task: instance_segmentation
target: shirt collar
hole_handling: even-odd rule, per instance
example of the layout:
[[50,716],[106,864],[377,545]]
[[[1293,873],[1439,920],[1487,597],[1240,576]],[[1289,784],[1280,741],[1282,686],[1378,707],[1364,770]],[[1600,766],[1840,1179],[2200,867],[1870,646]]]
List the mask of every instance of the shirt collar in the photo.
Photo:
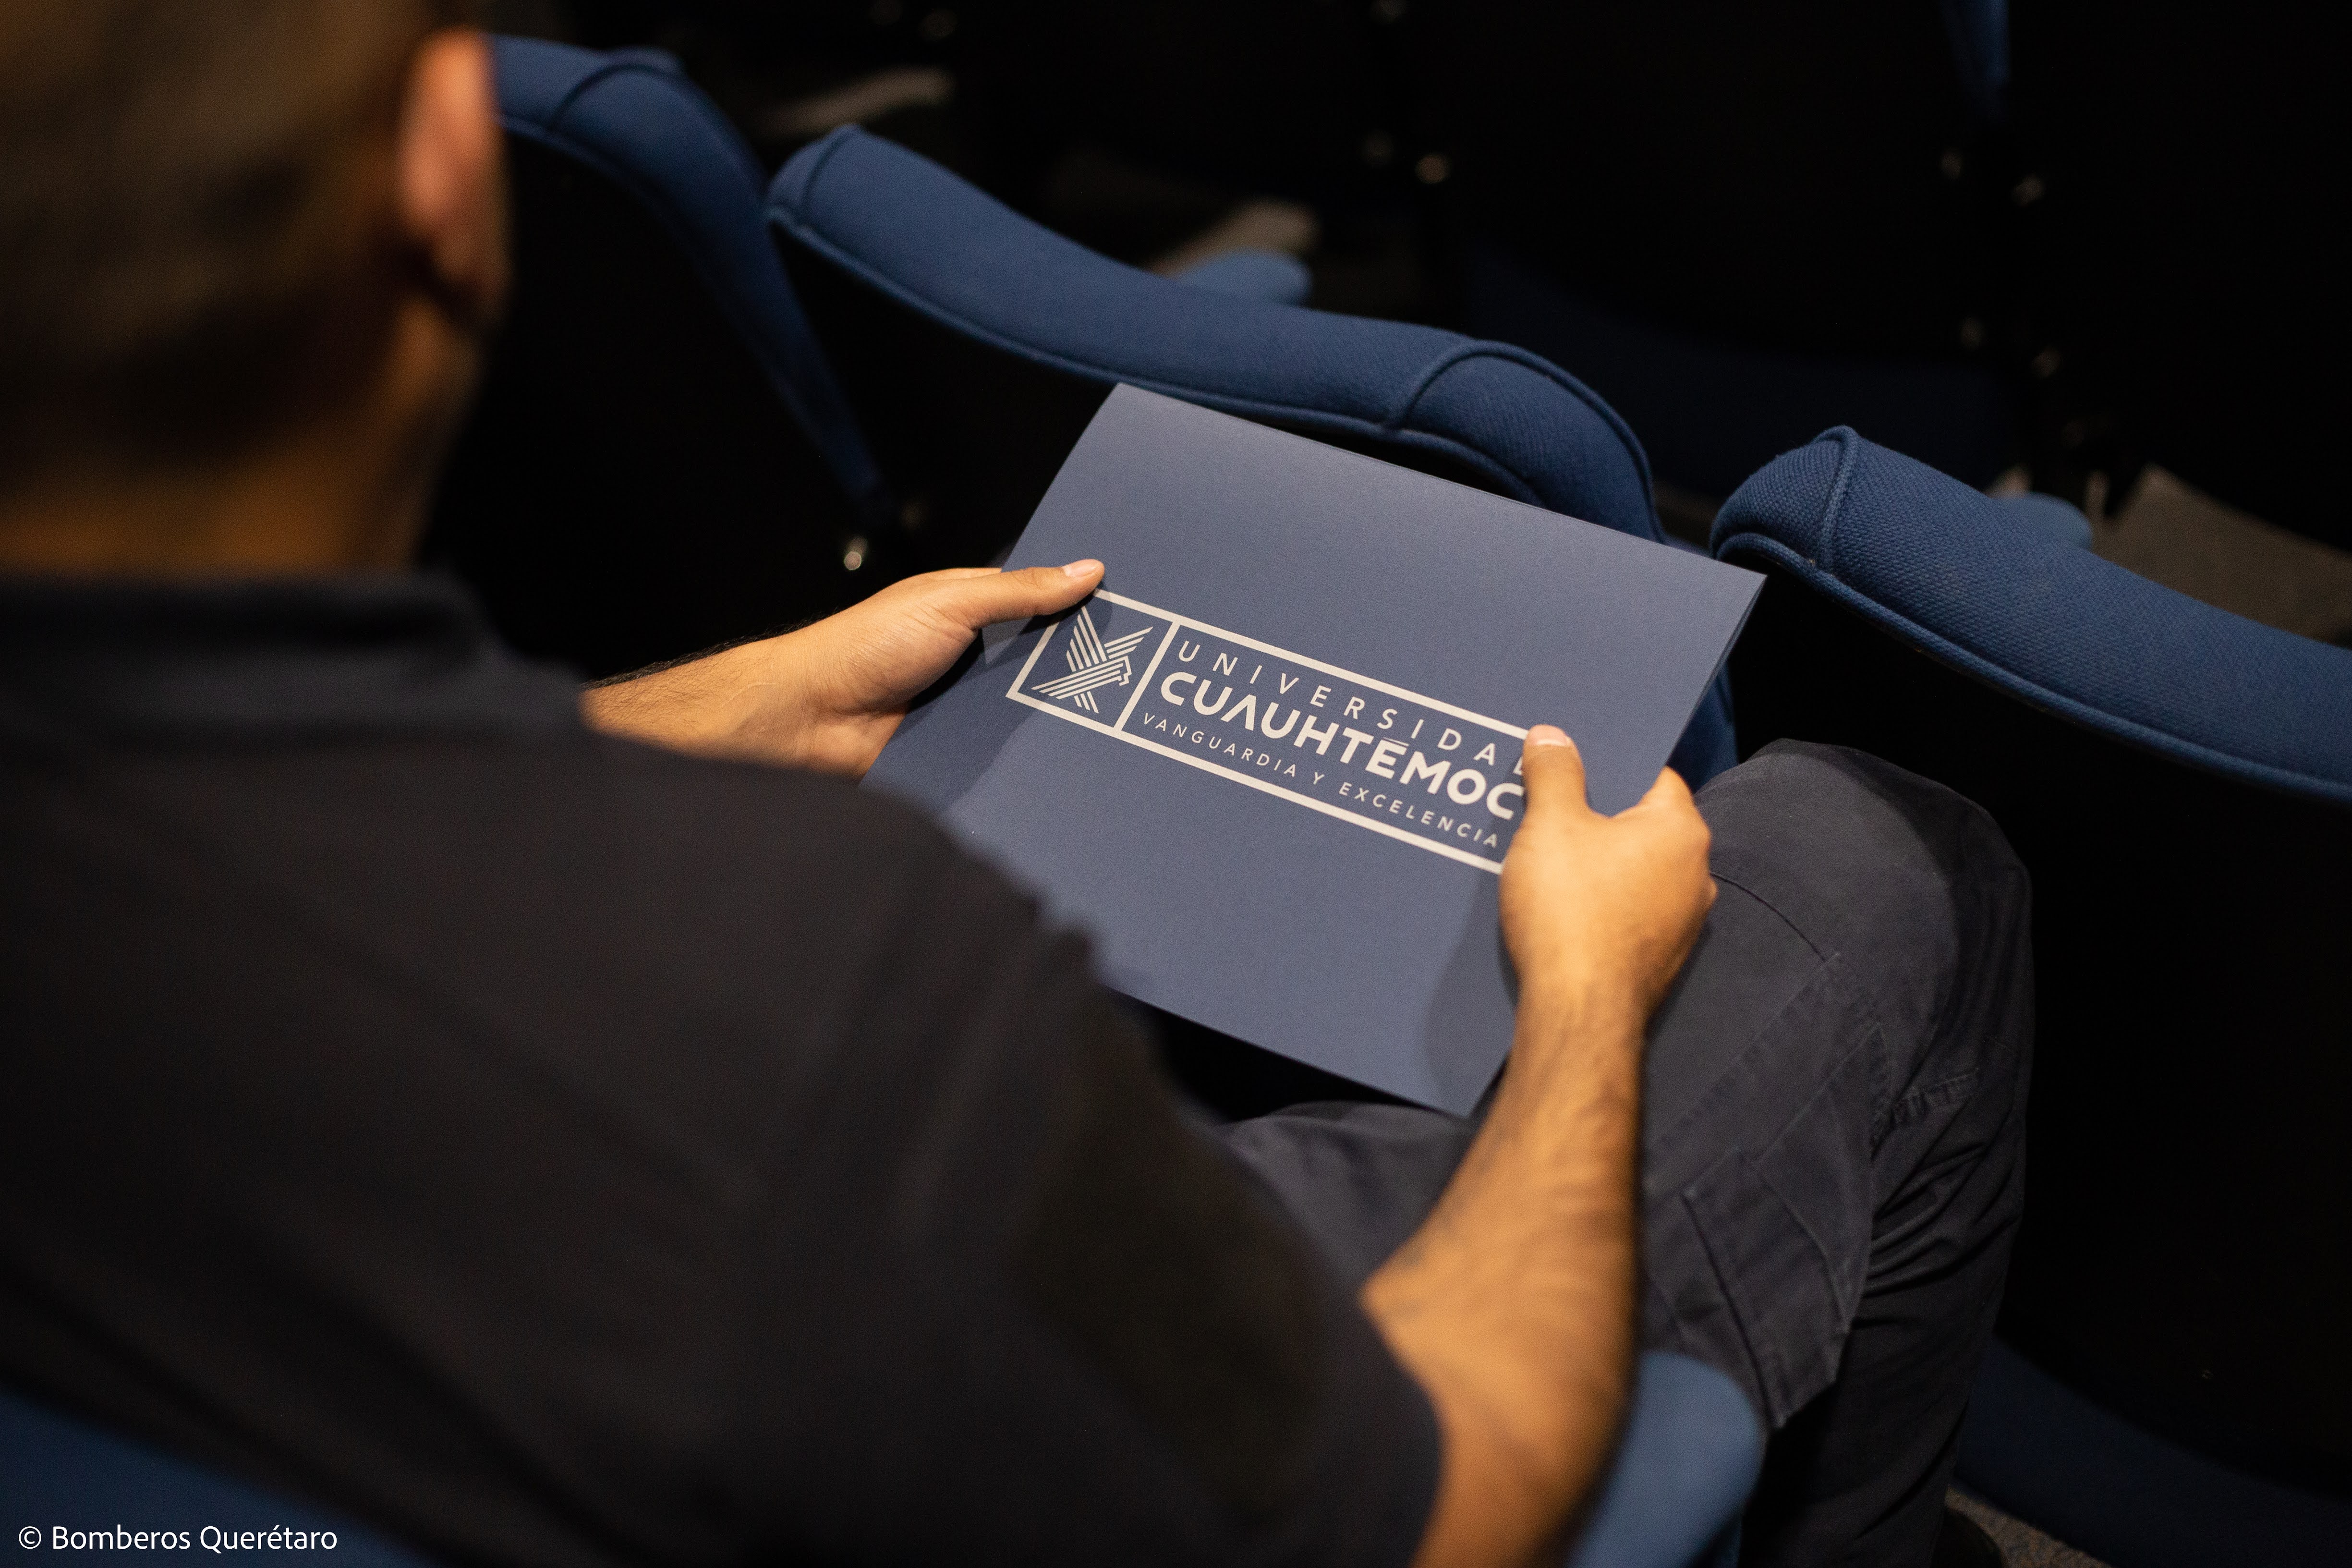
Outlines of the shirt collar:
[[95,583],[0,577],[0,698],[13,697],[66,730],[112,735],[247,738],[452,732],[547,732],[580,729],[578,681],[566,671],[524,659],[504,647],[468,594],[456,583],[429,575],[389,575],[203,584]]

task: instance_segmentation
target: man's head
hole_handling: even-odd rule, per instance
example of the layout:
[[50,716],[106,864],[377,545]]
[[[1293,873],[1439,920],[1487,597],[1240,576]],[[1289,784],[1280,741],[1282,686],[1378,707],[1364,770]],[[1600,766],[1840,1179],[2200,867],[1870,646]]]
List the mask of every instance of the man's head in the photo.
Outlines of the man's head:
[[[332,507],[333,470],[374,487],[381,503],[414,513],[478,359],[477,341],[505,286],[503,206],[485,40],[466,29],[470,0],[9,0],[0,7],[0,559],[40,566],[19,549],[26,521],[108,510],[104,496],[177,496],[161,513],[203,511],[193,493],[247,473],[243,509],[271,510],[249,471],[302,450],[304,505]],[[100,569],[121,552],[119,541],[85,563]],[[289,560],[279,569],[338,563]]]

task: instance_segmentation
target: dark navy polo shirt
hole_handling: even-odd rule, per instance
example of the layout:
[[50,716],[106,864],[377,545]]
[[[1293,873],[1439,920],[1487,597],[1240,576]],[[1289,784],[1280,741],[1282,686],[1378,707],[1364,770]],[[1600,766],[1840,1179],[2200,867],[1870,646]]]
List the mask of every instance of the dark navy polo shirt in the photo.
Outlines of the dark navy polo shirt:
[[241,1475],[340,1507],[448,1560],[605,1564],[816,1558],[898,1562],[1402,1563],[1433,1498],[1439,1452],[1430,1409],[1343,1287],[1244,1176],[1180,1117],[1132,1024],[1091,977],[1084,945],[922,820],[829,777],[683,758],[585,731],[571,679],[504,652],[458,590],[419,578],[190,587],[0,585],[0,1380],[35,1396]]

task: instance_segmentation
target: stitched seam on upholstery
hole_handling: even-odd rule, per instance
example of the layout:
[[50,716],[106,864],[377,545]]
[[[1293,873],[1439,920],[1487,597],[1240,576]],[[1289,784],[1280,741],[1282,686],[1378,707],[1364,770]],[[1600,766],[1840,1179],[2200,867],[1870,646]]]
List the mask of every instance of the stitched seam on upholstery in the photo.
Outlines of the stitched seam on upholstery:
[[[849,138],[840,131],[830,133],[814,146],[814,153],[805,170],[796,180],[797,189],[804,195],[812,191],[816,182],[824,174],[831,160]],[[771,222],[774,222],[772,206],[768,215]]]
[[1642,484],[1645,504],[1654,512],[1653,478],[1644,450],[1616,411],[1559,367],[1531,353],[1510,345],[1478,340],[1457,346],[1433,363],[1408,395],[1398,423],[1411,418],[1433,383],[1447,371],[1474,359],[1492,359],[1527,368],[1583,405],[1609,428],[1625,456],[1633,463]]
[[1823,508],[1822,528],[1817,539],[1816,549],[1820,561],[1832,571],[1836,527],[1858,457],[1858,449],[1850,428],[1842,426],[1817,438],[1815,444],[1824,439],[1836,441],[1840,448],[1840,461],[1830,492]]
[[1385,423],[1391,428],[1402,428],[1416,412],[1420,401],[1433,384],[1448,370],[1476,354],[1482,345],[1475,342],[1465,342],[1455,345],[1441,353],[1423,369],[1404,395],[1396,414]]
[[581,96],[593,87],[612,76],[625,70],[646,68],[633,62],[606,59],[582,78],[564,92],[549,115],[546,130],[551,132],[557,130]]
[[2045,711],[2114,739],[2132,743],[2178,763],[2199,765],[2216,773],[2293,795],[2352,805],[2352,781],[2338,781],[2234,755],[2138,721],[2117,717],[2021,677],[1867,597],[1769,534],[1744,531],[1727,536],[1716,550],[1718,560],[1744,551],[1759,553],[1785,567],[1812,587],[1877,626],[1913,640],[1924,651],[1965,673]]

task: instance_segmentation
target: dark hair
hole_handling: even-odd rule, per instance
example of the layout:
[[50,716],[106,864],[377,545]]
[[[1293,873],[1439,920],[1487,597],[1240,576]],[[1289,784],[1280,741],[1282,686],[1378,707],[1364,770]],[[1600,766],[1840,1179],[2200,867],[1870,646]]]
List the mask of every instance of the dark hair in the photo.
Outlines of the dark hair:
[[285,421],[295,405],[372,369],[384,344],[392,291],[365,264],[391,216],[391,151],[401,91],[416,48],[432,30],[472,20],[469,0],[7,0],[0,5],[0,493],[49,470],[73,465],[163,466],[231,456]]

